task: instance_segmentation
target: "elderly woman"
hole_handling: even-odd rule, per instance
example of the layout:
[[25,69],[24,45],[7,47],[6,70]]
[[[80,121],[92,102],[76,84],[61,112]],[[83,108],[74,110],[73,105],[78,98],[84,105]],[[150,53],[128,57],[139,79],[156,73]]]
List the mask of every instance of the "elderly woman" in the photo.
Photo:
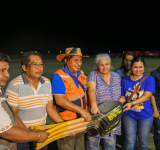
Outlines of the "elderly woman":
[[[118,101],[119,97],[120,99],[121,92],[121,88],[120,83],[121,85],[121,80],[120,76],[116,73],[112,71],[110,71],[111,67],[111,59],[109,55],[105,54],[98,54],[96,58],[95,59],[95,71],[90,72],[87,79],[88,80],[87,87],[88,95],[91,108],[91,113],[94,114],[100,113],[100,112],[97,106],[100,104],[101,104],[106,101]],[[90,132],[88,133],[87,138],[86,145],[88,150],[98,150],[99,148],[100,139],[103,139],[104,147],[105,150],[115,150],[116,142],[116,135],[120,135],[121,133],[121,124],[119,124],[117,128],[113,131],[106,135],[102,137],[98,136],[100,135],[92,136]]]
[[[148,148],[148,138],[149,134],[153,121],[153,108],[151,104],[151,97],[155,90],[155,83],[154,78],[150,76],[145,79],[138,87],[136,91],[137,92],[132,93],[138,84],[146,75],[142,73],[144,73],[145,63],[143,58],[139,56],[134,58],[131,63],[131,67],[132,75],[128,76],[123,79],[122,84],[121,96],[119,100],[120,102],[124,103],[129,97],[129,99],[128,103],[124,105],[123,121],[125,130],[126,136],[125,150],[133,150],[136,139],[136,135],[138,132],[138,137],[140,149],[143,150],[147,150]],[[133,93],[133,97],[131,94]]]

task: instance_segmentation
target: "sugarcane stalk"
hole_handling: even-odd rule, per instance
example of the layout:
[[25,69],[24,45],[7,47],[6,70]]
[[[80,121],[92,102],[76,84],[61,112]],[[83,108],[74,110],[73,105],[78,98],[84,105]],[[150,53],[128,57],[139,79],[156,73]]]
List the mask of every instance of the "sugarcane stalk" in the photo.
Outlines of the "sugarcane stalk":
[[86,130],[86,126],[82,127],[81,127],[77,129],[69,130],[63,132],[54,136],[53,136],[45,141],[44,143],[36,143],[36,150],[38,150],[45,146],[46,145],[52,142],[61,138],[63,138],[70,135],[71,133],[74,134],[82,132]]
[[37,126],[33,126],[27,128],[30,130],[46,130],[54,127],[59,125],[60,124],[62,123],[57,123],[57,124],[43,125]]
[[[36,126],[32,126],[27,129],[31,130],[45,130],[50,129],[57,126],[61,125],[63,125],[59,127],[64,127],[64,126],[73,124],[81,122],[84,122],[84,118],[79,118],[74,120],[68,121],[66,122],[69,124],[67,124],[64,122],[59,123],[55,124],[45,125]],[[55,129],[56,131],[56,128]]]
[[90,123],[88,122],[82,122],[84,123],[79,123],[67,126],[53,132],[47,137],[50,138],[55,135],[68,130],[72,130],[72,129],[84,126],[86,126]]
[[74,120],[73,120],[61,123],[59,125],[47,130],[46,131],[46,132],[51,133],[61,128],[71,125],[79,123],[84,122],[84,118],[79,118]]

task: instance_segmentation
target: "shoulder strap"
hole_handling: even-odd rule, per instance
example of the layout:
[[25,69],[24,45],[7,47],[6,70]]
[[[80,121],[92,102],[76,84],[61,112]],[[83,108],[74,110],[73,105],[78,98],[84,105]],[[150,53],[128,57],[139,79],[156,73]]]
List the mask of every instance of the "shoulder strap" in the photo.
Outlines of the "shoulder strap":
[[84,91],[86,90],[86,89],[82,83],[74,76],[70,74],[69,74],[72,78],[73,79],[81,86]]
[[138,89],[138,88],[141,84],[148,76],[148,75],[144,77],[135,88],[132,93],[128,98],[126,101],[126,102],[129,101]]

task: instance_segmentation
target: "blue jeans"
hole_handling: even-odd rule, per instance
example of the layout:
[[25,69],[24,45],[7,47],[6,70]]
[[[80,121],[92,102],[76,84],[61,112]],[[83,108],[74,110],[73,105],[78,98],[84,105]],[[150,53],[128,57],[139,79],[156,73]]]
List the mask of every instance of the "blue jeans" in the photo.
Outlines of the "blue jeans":
[[[160,119],[156,118],[155,117],[153,122],[154,128],[154,138],[160,140]],[[156,103],[158,111],[160,112],[160,102],[158,102]]]
[[149,117],[151,118],[143,119],[135,119],[124,114],[123,115],[123,120],[125,131],[126,137],[125,150],[134,150],[134,147],[136,139],[136,135],[138,134],[139,145],[141,150],[148,150],[148,138],[149,134],[153,121],[153,116]]
[[[34,143],[32,142],[28,142],[24,143],[17,143],[17,150],[35,150]],[[48,145],[45,146],[39,150],[48,150]]]
[[87,135],[86,144],[87,150],[99,150],[99,146],[100,142],[101,139],[103,140],[104,148],[104,150],[115,150],[116,144],[116,135],[112,135],[108,138],[110,139],[103,139],[98,137],[94,137],[94,136]]

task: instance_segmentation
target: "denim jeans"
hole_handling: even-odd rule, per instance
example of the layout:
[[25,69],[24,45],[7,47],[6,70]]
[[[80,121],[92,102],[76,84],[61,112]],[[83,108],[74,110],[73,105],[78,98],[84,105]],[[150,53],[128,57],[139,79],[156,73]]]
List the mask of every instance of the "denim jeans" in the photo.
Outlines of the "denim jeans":
[[[17,143],[17,150],[35,150],[34,143],[32,142],[28,142],[24,143]],[[45,146],[39,150],[48,150],[48,145]]]
[[116,135],[112,135],[108,138],[110,139],[104,139],[100,138],[98,137],[90,136],[89,134],[87,135],[86,144],[87,150],[99,150],[100,139],[101,140],[102,139],[103,141],[104,146],[104,150],[115,150],[116,144]]
[[[154,138],[160,140],[160,119],[156,118],[155,117],[153,122],[154,128]],[[160,112],[160,102],[158,102],[156,103],[158,111]]]
[[123,115],[123,120],[125,131],[126,137],[125,150],[134,150],[134,146],[136,139],[136,134],[138,134],[139,145],[141,150],[148,150],[148,138],[149,134],[153,121],[153,116],[149,117],[151,118],[143,119],[135,119],[124,114]]

